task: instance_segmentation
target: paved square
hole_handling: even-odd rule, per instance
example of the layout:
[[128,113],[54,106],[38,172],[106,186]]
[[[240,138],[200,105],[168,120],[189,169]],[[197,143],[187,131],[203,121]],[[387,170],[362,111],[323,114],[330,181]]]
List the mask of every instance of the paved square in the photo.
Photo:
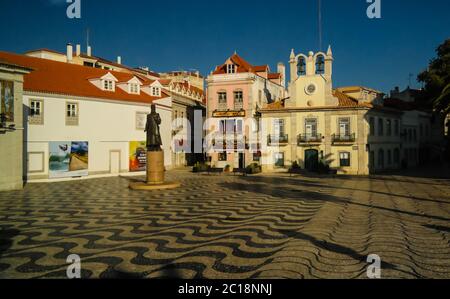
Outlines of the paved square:
[[129,178],[109,178],[46,184],[28,184],[23,192],[0,192],[0,278],[66,278],[67,258],[71,253],[81,256],[82,278],[145,278],[166,277],[200,278],[366,278],[367,258],[368,254],[378,254],[382,260],[382,277],[387,278],[450,278],[450,179],[419,178],[410,176],[340,177],[289,176],[284,174],[245,177],[228,175],[218,176],[197,175],[184,171],[170,171],[168,177],[183,182],[183,187],[177,190],[150,192],[128,190]]

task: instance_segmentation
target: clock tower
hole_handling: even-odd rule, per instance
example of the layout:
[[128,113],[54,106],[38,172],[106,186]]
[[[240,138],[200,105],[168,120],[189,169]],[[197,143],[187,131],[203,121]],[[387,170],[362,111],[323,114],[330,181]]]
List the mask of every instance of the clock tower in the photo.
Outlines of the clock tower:
[[329,106],[337,106],[338,100],[332,96],[332,72],[333,54],[330,46],[327,53],[320,52],[314,53],[309,51],[308,55],[302,54],[296,54],[293,49],[290,56],[290,72],[291,78],[289,86],[290,100],[285,103],[289,107],[294,107],[309,108]]

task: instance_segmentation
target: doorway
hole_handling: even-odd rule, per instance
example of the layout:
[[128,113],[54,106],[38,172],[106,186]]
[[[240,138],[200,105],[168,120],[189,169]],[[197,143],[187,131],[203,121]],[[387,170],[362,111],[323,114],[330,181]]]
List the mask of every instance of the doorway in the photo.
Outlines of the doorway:
[[319,154],[318,150],[310,149],[309,150],[305,150],[305,169],[312,172],[318,171],[319,161]]
[[110,151],[110,173],[118,175],[120,172],[120,151]]
[[239,153],[239,168],[241,169],[245,168],[245,157],[244,153]]

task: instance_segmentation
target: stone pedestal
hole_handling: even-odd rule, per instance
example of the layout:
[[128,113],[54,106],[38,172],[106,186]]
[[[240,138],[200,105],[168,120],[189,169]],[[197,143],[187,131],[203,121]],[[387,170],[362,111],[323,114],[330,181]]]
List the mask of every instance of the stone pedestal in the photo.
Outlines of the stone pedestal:
[[164,157],[164,152],[162,151],[153,151],[155,152],[148,151],[147,154],[147,184],[151,185],[152,184],[160,184],[164,183],[165,178]]
[[147,175],[146,182],[136,182],[130,183],[130,188],[134,190],[153,190],[172,189],[180,187],[182,185],[178,182],[165,182],[164,151],[147,151],[147,169],[146,171]]

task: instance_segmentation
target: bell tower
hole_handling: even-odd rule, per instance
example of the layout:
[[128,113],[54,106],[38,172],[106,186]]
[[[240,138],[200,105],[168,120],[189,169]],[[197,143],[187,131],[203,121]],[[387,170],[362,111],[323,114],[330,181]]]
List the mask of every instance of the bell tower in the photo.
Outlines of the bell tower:
[[296,55],[293,49],[291,52],[290,59],[290,71],[291,77],[289,89],[291,98],[289,102],[289,106],[300,107],[334,106],[338,104],[338,100],[333,97],[332,86],[332,72],[333,56],[331,46],[329,46],[327,53],[321,52],[315,53],[311,51],[306,55],[300,53]]

